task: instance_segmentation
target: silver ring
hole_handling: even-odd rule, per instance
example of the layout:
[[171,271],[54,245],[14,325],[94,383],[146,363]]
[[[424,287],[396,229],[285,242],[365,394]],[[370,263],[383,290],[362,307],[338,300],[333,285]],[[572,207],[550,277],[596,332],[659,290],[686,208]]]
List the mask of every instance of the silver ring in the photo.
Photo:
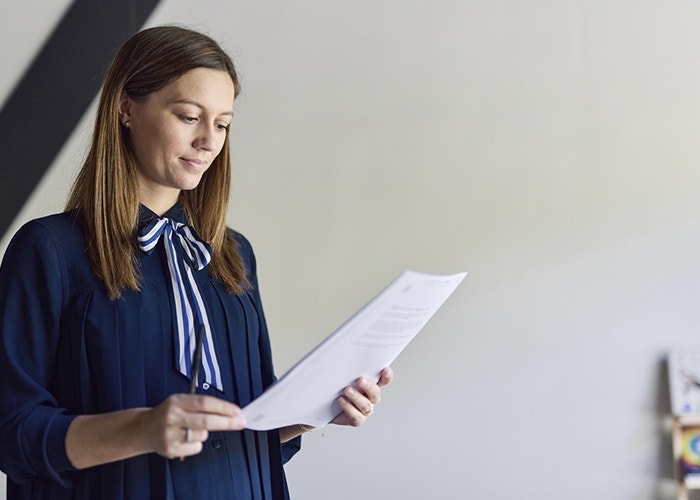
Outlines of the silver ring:
[[190,442],[192,438],[192,431],[190,428],[186,428],[186,431],[185,442]]

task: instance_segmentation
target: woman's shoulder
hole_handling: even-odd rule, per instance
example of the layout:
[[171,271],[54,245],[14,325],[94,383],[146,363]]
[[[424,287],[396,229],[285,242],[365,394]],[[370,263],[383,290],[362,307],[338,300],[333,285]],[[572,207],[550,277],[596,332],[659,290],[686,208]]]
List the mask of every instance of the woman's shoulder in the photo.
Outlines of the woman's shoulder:
[[75,210],[36,218],[24,223],[11,239],[7,250],[6,255],[16,253],[20,255],[30,253],[51,250],[63,252],[72,249],[81,250],[85,247],[80,215]]
[[241,253],[245,252],[246,253],[253,254],[253,250],[252,246],[250,242],[246,237],[246,236],[239,232],[234,229],[228,228],[229,233],[231,237],[237,246],[237,250]]
[[47,237],[57,242],[68,239],[73,240],[77,237],[82,238],[82,226],[80,213],[76,210],[48,215],[30,220],[20,227],[13,239],[20,239],[24,241],[28,241],[37,240],[44,241]]
[[249,240],[241,233],[228,227],[229,234],[235,245],[235,250],[241,259],[246,270],[247,270],[248,278],[252,282],[256,282],[257,270],[257,264],[253,248]]

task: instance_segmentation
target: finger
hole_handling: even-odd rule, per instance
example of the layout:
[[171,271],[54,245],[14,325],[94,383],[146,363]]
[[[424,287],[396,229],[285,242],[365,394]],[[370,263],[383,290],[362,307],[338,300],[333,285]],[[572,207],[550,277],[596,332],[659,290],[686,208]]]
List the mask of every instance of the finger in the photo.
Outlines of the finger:
[[188,428],[181,430],[182,437],[178,438],[180,443],[186,443],[203,442],[207,440],[210,432],[206,429],[194,429]]
[[394,375],[393,369],[390,367],[386,367],[381,372],[379,381],[376,383],[381,387],[387,385],[393,381]]
[[380,402],[381,398],[381,389],[379,385],[371,380],[364,377],[360,377],[357,381],[357,385],[360,391],[372,404],[376,404]]
[[240,430],[246,427],[246,420],[240,408],[232,403],[215,397],[199,395],[177,394],[170,397],[168,401],[170,413],[175,417],[170,423],[179,428],[218,430]]
[[[374,408],[374,404],[370,398],[356,389],[355,387],[349,386],[343,390],[343,396],[347,402],[353,406],[358,412],[364,416],[371,414]],[[376,400],[378,402],[378,396]]]
[[177,428],[168,432],[167,442],[165,442],[162,451],[158,451],[158,453],[168,458],[184,457],[194,455],[200,453],[203,448],[203,442],[208,436],[208,431],[204,430],[196,430]]
[[355,404],[343,396],[341,396],[337,399],[339,404],[345,417],[345,420],[348,425],[355,427],[359,427],[366,421],[367,417],[363,412],[356,407]]
[[181,428],[189,428],[193,430],[207,430],[212,431],[235,430],[241,430],[245,428],[246,424],[245,417],[240,413],[234,416],[230,416],[206,413],[184,413],[182,419]]
[[202,430],[193,430],[188,428],[186,429],[182,429],[181,436],[176,442],[171,445],[171,456],[168,458],[174,458],[175,456],[179,456],[180,460],[184,460],[184,457],[194,455],[200,453],[203,448],[203,443],[208,439],[209,433],[206,429]]
[[225,400],[211,396],[190,394],[176,394],[171,397],[177,406],[184,410],[192,412],[198,412],[216,414],[228,416],[234,416],[241,415],[241,410],[237,405]]

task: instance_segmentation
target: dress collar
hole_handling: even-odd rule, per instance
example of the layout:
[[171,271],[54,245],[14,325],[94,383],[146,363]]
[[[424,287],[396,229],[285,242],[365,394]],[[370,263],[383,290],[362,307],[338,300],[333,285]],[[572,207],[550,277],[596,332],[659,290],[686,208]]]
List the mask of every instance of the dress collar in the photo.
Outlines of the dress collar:
[[150,223],[152,220],[162,218],[169,218],[187,225],[187,220],[185,216],[184,209],[180,201],[178,202],[172,207],[161,217],[143,204],[139,204],[138,229],[140,230]]

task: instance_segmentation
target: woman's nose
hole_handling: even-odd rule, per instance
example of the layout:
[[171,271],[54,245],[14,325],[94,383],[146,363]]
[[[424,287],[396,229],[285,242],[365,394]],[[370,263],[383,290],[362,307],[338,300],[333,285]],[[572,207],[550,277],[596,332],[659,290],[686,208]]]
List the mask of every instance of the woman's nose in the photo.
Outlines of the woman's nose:
[[194,142],[194,148],[202,150],[211,151],[215,149],[216,144],[216,140],[215,131],[213,126],[206,125],[202,125],[197,132],[199,132]]

